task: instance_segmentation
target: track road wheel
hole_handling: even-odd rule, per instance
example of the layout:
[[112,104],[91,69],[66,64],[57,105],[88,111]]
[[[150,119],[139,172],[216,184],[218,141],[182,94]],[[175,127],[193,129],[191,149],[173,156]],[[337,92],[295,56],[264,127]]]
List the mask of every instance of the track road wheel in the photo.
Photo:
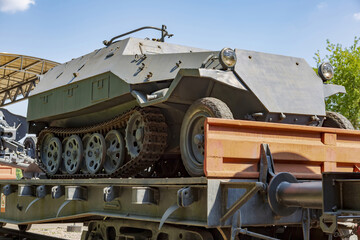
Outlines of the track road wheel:
[[90,174],[94,174],[98,172],[102,169],[105,160],[106,154],[106,146],[104,137],[101,134],[97,133],[93,133],[95,134],[92,134],[88,142],[87,143],[85,151],[85,158],[87,170]]
[[89,133],[84,136],[83,135],[82,141],[84,149],[84,153],[82,162],[81,171],[84,174],[88,174],[87,168],[86,166],[85,153],[85,149],[89,140],[90,140],[91,136],[91,133],[90,135]]
[[233,119],[232,113],[228,106],[225,103],[218,99],[209,97],[199,99],[192,104],[187,111],[184,117],[181,128],[180,137],[180,147],[182,159],[184,165],[187,171],[190,175],[195,177],[204,175],[203,165],[204,161],[204,122],[207,117]]
[[145,125],[145,122],[143,117],[140,112],[134,112],[136,113],[132,114],[128,121],[125,133],[126,148],[128,149],[128,153],[131,157],[133,159],[137,157],[143,149]]
[[326,113],[326,118],[323,124],[323,127],[337,128],[346,129],[351,129],[353,130],[354,128],[350,121],[345,117],[339,113],[335,112],[331,112],[329,111],[327,112]]
[[45,167],[48,174],[50,175],[54,175],[58,170],[61,164],[62,156],[62,144],[60,140],[52,134],[47,134],[44,138],[41,145],[41,160]]
[[83,146],[82,141],[80,137],[76,135],[73,135],[68,138],[67,139],[64,145],[64,167],[67,173],[69,174],[73,174],[77,173],[80,168],[82,163],[83,153]]
[[116,130],[111,130],[111,131],[107,133],[105,137],[106,147],[106,157],[104,165],[104,169],[106,173],[110,174],[116,171],[122,165],[124,161],[125,151],[125,147],[124,140],[120,132]]

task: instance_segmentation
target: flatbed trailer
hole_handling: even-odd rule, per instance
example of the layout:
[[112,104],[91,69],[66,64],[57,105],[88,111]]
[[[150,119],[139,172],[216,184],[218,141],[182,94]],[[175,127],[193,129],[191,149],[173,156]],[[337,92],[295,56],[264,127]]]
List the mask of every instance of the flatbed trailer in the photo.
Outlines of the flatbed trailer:
[[339,236],[345,238],[350,229],[340,222],[349,221],[356,223],[360,218],[360,172],[360,131],[302,126],[282,124],[208,118],[205,123],[205,177],[161,178],[54,179],[0,180],[2,190],[1,197],[0,222],[17,224],[23,228],[31,224],[58,222],[83,222],[89,224],[88,231],[82,233],[82,239],[213,239],[248,239],[252,237],[264,239],[326,239],[330,236]]

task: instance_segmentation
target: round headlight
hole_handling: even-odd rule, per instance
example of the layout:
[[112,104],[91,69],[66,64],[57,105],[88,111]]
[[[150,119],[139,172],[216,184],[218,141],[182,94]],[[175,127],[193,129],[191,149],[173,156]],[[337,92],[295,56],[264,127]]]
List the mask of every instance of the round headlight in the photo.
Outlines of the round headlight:
[[221,64],[225,69],[233,67],[236,63],[237,60],[236,55],[234,50],[230,48],[225,48],[221,50],[220,53],[219,59]]
[[331,64],[326,62],[327,63],[323,63],[319,66],[318,71],[319,76],[322,78],[323,82],[325,82],[332,79],[334,75],[334,70]]

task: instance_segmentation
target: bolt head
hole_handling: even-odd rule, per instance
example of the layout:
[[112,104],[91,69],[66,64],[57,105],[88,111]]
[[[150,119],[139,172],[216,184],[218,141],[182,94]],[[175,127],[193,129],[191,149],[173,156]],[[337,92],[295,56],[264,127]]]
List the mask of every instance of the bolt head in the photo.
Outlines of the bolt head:
[[196,145],[200,145],[204,144],[204,135],[202,134],[196,134],[194,137],[194,142]]
[[135,137],[137,141],[141,141],[143,138],[144,133],[143,128],[139,128],[136,130]]

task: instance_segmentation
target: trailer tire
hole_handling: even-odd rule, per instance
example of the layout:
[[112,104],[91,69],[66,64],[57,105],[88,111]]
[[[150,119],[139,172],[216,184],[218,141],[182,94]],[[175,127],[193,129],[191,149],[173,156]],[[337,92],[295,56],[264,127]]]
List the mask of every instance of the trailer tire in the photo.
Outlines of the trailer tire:
[[233,115],[231,111],[227,105],[222,101],[218,99],[211,97],[206,97],[197,100],[191,105],[185,114],[182,124],[180,134],[180,149],[183,163],[189,175],[195,177],[204,175],[204,163],[203,165],[204,157],[204,124],[205,118],[209,117],[218,118],[233,119]]
[[341,114],[336,112],[327,111],[326,114],[326,118],[323,124],[323,127],[337,128],[346,129],[351,129],[353,130],[354,128],[350,121],[345,117]]
[[20,224],[19,223],[18,228],[20,232],[25,232],[29,230],[30,230],[32,225],[30,224]]

